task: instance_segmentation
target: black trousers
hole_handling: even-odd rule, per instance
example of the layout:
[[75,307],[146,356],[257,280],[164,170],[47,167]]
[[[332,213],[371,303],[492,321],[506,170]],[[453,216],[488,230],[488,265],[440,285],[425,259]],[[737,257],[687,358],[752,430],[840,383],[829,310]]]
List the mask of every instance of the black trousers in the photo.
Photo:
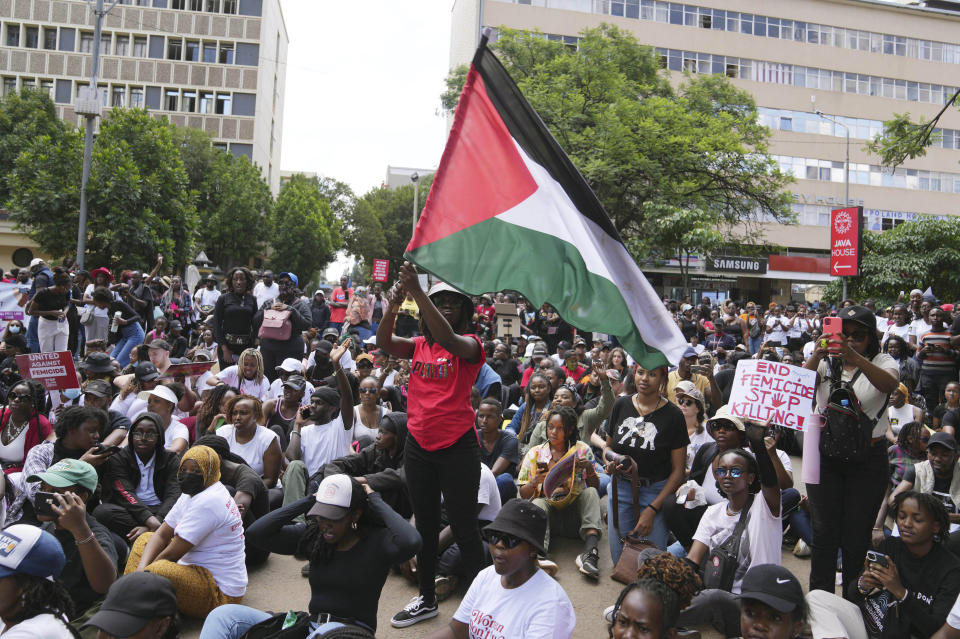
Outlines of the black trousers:
[[[125,539],[127,534],[134,528],[140,525],[125,507],[121,505],[110,503],[102,503],[94,510],[93,515],[100,523],[113,532]],[[150,507],[146,507],[155,515],[159,511],[160,505]]]
[[689,549],[692,543],[692,538],[707,507],[708,506],[699,506],[688,510],[684,504],[677,504],[675,498],[669,498],[664,503],[662,509],[669,529],[685,549]]
[[813,532],[813,539],[809,588],[834,592],[837,556],[838,550],[842,550],[843,580],[843,594],[847,594],[847,586],[859,577],[871,539],[871,531],[887,485],[888,461],[885,440],[871,446],[864,461],[852,463],[821,459],[819,485],[807,484]]
[[446,514],[456,543],[460,550],[462,563],[461,574],[471,581],[483,566],[483,556],[476,508],[480,477],[479,445],[476,432],[472,427],[449,447],[434,451],[427,451],[420,447],[412,435],[408,433],[405,450],[404,469],[417,529],[423,540],[421,549],[417,556],[419,589],[426,602],[434,601],[438,554],[438,537],[441,527],[441,491]]

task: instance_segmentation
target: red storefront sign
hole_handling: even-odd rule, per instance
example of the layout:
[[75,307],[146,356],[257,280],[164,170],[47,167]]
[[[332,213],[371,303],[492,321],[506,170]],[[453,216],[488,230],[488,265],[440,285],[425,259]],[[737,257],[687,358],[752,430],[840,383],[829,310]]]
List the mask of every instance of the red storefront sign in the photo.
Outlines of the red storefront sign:
[[830,276],[859,276],[860,258],[860,251],[862,236],[862,207],[850,207],[831,210],[831,239]]
[[389,260],[385,259],[374,259],[372,269],[372,280],[380,282],[386,282],[388,278],[389,264]]

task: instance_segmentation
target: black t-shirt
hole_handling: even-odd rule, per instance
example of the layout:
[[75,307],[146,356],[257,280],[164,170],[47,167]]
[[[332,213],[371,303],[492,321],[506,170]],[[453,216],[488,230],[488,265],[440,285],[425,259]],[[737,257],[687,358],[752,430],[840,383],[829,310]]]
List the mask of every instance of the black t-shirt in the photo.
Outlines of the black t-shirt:
[[960,313],[954,319],[951,325],[950,330],[950,335],[960,335]]
[[649,414],[641,417],[635,407],[632,396],[617,398],[613,406],[606,429],[612,443],[611,449],[616,453],[629,455],[637,464],[639,476],[656,482],[667,478],[672,470],[671,455],[673,450],[684,448],[690,443],[683,414],[678,407],[668,401],[661,399],[663,405]]
[[56,293],[49,288],[45,288],[38,291],[33,299],[34,308],[39,311],[53,311],[62,310],[67,306],[69,297],[68,293]]
[[954,427],[954,433],[960,432],[960,408],[948,410],[944,413],[941,419],[941,428],[948,426]]
[[519,451],[519,444],[516,436],[510,429],[503,429],[499,431],[499,437],[492,450],[488,452],[484,444],[481,441],[480,450],[481,462],[492,469],[497,460],[501,457],[506,458],[510,463],[505,472],[517,477],[518,466],[522,460]]
[[[43,524],[42,528],[55,536],[60,543],[66,558],[66,562],[59,579],[69,591],[74,604],[74,615],[79,617],[96,602],[103,599],[104,595],[95,591],[90,584],[85,573],[77,544],[72,534],[64,529],[56,529],[51,521]],[[91,515],[87,514],[86,519],[91,531],[95,534],[96,541],[116,566],[118,561],[117,549],[110,532]]]
[[176,338],[168,337],[168,341],[170,341],[171,345],[170,357],[184,357],[187,350],[188,345],[186,337],[180,336]]
[[141,318],[137,312],[128,304],[121,300],[115,300],[109,305],[108,314],[111,318],[120,310],[122,320],[131,320],[135,322],[139,322]]
[[500,377],[503,386],[506,387],[521,381],[521,374],[519,370],[520,365],[517,360],[510,358],[503,360],[492,358],[486,361]]

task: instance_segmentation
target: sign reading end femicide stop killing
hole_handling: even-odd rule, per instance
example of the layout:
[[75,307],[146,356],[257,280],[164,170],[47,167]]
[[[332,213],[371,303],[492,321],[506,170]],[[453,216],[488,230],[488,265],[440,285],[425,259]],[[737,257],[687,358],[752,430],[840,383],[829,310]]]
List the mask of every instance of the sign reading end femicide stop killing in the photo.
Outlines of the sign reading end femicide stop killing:
[[79,384],[71,353],[67,351],[61,352],[39,353],[16,355],[16,361],[20,374],[23,378],[32,379],[40,382],[48,390],[63,390],[71,388],[78,388]]
[[738,362],[728,407],[729,411],[740,418],[762,424],[768,420],[774,425],[787,427],[802,431],[804,423],[812,411],[816,380],[816,371],[776,362],[749,359]]

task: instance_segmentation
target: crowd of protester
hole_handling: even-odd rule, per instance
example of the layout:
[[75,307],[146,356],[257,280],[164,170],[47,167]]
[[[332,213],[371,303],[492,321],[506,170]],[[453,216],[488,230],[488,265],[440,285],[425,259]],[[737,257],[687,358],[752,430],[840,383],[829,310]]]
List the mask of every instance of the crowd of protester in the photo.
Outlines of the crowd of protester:
[[[184,616],[203,620],[201,638],[375,636],[381,592],[392,570],[408,576],[418,594],[389,621],[399,629],[439,616],[439,601],[459,596],[459,608],[429,637],[571,637],[577,622],[573,603],[555,577],[562,569],[596,582],[606,553],[625,588],[603,614],[611,637],[673,637],[685,629],[711,626],[726,637],[960,637],[960,468],[956,435],[960,422],[960,314],[917,289],[889,308],[847,299],[838,305],[663,300],[689,345],[675,367],[642,368],[611,336],[575,330],[554,311],[506,291],[472,298],[440,281],[425,291],[414,267],[404,264],[394,286],[351,287],[346,276],[331,290],[304,294],[298,274],[232,268],[221,280],[209,274],[191,291],[179,276],[165,276],[162,257],[150,274],[102,267],[87,273],[34,260],[30,268],[8,274],[26,318],[7,322],[0,339],[0,637],[176,637]],[[749,357],[781,362],[818,372],[814,408],[823,420],[816,480],[801,490],[791,462],[802,452],[802,433],[745,421],[727,409],[737,363]],[[310,601],[289,602],[279,615],[244,605],[249,570],[274,553],[297,556],[310,586]],[[65,351],[77,359],[77,386],[57,391],[20,375],[17,354]],[[550,546],[562,536],[582,544],[571,566],[558,566]],[[810,561],[808,593],[780,560],[790,552]],[[497,317],[504,312],[519,321],[520,335],[501,334]]]

